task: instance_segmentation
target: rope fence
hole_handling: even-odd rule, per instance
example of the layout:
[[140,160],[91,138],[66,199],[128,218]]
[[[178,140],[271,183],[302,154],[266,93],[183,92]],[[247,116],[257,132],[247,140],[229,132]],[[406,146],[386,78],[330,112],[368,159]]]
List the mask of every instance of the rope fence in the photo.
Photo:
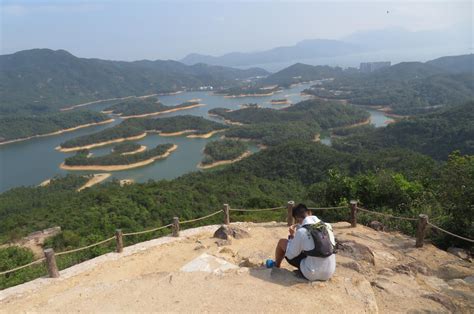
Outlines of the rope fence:
[[416,218],[404,217],[400,216],[396,216],[389,214],[378,212],[368,210],[363,208],[357,207],[357,210],[361,210],[360,211],[374,214],[382,216],[389,218],[397,219],[401,220],[414,221],[418,221],[418,219]]
[[447,234],[460,239],[467,241],[471,243],[474,243],[474,240],[472,239],[466,238],[452,233],[437,226],[428,222],[427,224],[431,226],[431,227],[436,229]]
[[[287,209],[287,224],[290,226],[294,224],[294,219],[292,215],[292,211],[295,203],[293,201],[289,201],[286,207],[282,206],[269,208],[255,209],[232,209],[228,204],[224,204],[224,208],[202,217],[181,221],[180,222],[178,217],[174,217],[172,223],[152,229],[134,232],[124,233],[119,229],[117,229],[115,235],[102,241],[79,248],[56,253],[51,249],[45,249],[45,257],[15,268],[1,272],[0,275],[5,275],[46,261],[46,263],[50,277],[59,277],[59,272],[56,263],[55,257],[82,251],[100,245],[107,243],[115,239],[116,243],[116,252],[120,254],[123,250],[123,237],[145,234],[172,227],[172,236],[179,237],[180,224],[186,224],[204,220],[221,213],[224,213],[224,224],[230,224],[230,212],[261,212]],[[345,209],[350,208],[351,212],[350,222],[352,227],[357,227],[357,212],[359,211],[386,217],[390,219],[396,219],[410,221],[418,221],[417,235],[416,240],[416,247],[422,247],[423,245],[427,226],[431,227],[452,236],[469,242],[474,244],[474,240],[454,234],[433,224],[428,221],[428,216],[421,214],[419,218],[405,217],[373,211],[363,208],[357,206],[357,201],[351,201],[348,206],[322,207],[313,207],[307,209],[314,210]]]
[[280,209],[283,209],[287,207],[281,206],[279,207],[268,208],[260,209],[235,209],[231,208],[229,209],[230,211],[245,212],[259,212],[268,211],[272,211]]
[[0,272],[0,275],[4,275],[10,273],[26,268],[33,265],[38,264],[46,260],[46,258],[42,258],[32,262],[25,265],[20,266],[13,269],[8,270],[6,271]]

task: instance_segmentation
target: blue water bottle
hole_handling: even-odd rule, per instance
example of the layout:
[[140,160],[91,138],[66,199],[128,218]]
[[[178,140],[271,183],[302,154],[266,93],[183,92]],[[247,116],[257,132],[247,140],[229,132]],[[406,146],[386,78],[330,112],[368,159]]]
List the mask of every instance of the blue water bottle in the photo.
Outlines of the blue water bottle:
[[266,268],[273,268],[275,265],[275,261],[271,259],[267,259],[265,264],[266,266]]

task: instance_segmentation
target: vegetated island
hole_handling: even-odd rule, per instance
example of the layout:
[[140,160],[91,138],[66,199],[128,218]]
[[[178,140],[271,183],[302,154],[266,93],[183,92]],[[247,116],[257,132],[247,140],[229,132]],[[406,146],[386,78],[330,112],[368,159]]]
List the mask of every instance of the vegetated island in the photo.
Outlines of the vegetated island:
[[272,105],[281,105],[290,104],[289,100],[285,98],[281,98],[283,99],[273,99],[270,101]]
[[56,135],[75,130],[92,126],[110,123],[115,120],[104,114],[91,111],[75,111],[73,112],[64,112],[50,113],[39,115],[29,115],[7,116],[0,118],[0,145],[23,141],[35,138]]
[[123,155],[127,155],[139,153],[145,151],[147,147],[145,145],[141,145],[137,143],[128,142],[124,142],[118,144],[113,147],[112,152],[113,153],[118,153]]
[[198,166],[198,168],[205,169],[211,168],[227,164],[233,163],[242,159],[249,156],[251,153],[248,149],[247,143],[238,140],[228,139],[224,139],[207,143],[204,150],[205,157]]
[[241,104],[240,107],[241,109],[250,108],[261,108],[261,106],[256,103],[248,103],[244,104]]
[[280,89],[275,85],[270,88],[253,86],[241,86],[237,87],[233,87],[220,90],[213,93],[221,96],[222,95],[226,98],[232,98],[253,97],[260,97],[271,96]]
[[180,135],[177,133],[186,131],[194,135],[203,137],[210,136],[219,130],[224,130],[228,128],[226,125],[200,117],[187,115],[155,119],[127,119],[120,124],[111,128],[106,129],[99,132],[71,139],[61,144],[57,149],[64,152],[74,151],[107,145],[120,142],[139,139],[144,137],[149,133],[157,133],[167,135]]
[[65,159],[65,160],[60,166],[61,169],[68,170],[92,170],[117,171],[135,168],[150,164],[159,159],[167,158],[173,151],[177,149],[177,145],[173,144],[161,144],[152,149],[131,155],[126,155],[119,153],[112,153],[107,155],[94,157],[88,157],[89,151],[87,150],[82,150],[78,152],[73,156]]
[[104,109],[102,113],[109,113],[118,115],[124,119],[135,118],[139,118],[158,115],[168,113],[195,108],[197,107],[204,106],[204,104],[200,104],[198,100],[191,100],[175,106],[167,106],[161,103],[157,98],[153,97],[146,98],[135,98],[129,99],[119,103],[112,105]]

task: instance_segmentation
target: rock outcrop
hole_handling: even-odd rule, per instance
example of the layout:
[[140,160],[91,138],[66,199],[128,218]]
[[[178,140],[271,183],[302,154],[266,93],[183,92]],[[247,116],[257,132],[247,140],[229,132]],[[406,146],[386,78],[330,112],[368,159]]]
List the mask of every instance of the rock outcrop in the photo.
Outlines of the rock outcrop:
[[218,226],[182,231],[180,238],[162,238],[125,248],[122,255],[111,253],[61,272],[61,279],[41,279],[0,292],[0,313],[28,312],[76,311],[87,312],[142,312],[157,311],[192,312],[281,312],[291,311],[312,312],[382,313],[399,312],[474,313],[474,267],[471,263],[428,244],[421,248],[414,248],[415,240],[399,233],[379,232],[364,226],[352,228],[346,223],[332,224],[335,234],[340,243],[337,257],[337,267],[335,275],[328,282],[308,282],[284,261],[281,269],[267,269],[261,265],[266,258],[272,258],[277,240],[286,237],[288,230],[284,223],[239,223],[226,227],[227,231],[236,227],[251,237],[238,238],[229,233],[224,241],[229,241],[232,237],[232,242],[222,248],[217,245],[213,236]]

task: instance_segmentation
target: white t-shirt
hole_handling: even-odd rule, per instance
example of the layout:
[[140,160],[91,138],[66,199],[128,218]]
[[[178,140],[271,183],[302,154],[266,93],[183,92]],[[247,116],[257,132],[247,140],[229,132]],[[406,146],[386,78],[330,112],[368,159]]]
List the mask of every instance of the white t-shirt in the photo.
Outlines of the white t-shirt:
[[[330,256],[325,258],[309,256],[303,259],[300,265],[300,269],[305,278],[312,281],[317,280],[329,280],[335,271],[336,265],[335,253]],[[314,249],[314,242],[310,233],[304,228],[299,227],[296,231],[293,239],[288,240],[287,250],[285,254],[287,258],[292,259],[296,257],[304,251],[308,251]],[[303,221],[301,225],[313,224],[321,221],[315,216],[308,216]],[[326,223],[330,239],[330,240],[335,247],[335,240],[331,224]]]

